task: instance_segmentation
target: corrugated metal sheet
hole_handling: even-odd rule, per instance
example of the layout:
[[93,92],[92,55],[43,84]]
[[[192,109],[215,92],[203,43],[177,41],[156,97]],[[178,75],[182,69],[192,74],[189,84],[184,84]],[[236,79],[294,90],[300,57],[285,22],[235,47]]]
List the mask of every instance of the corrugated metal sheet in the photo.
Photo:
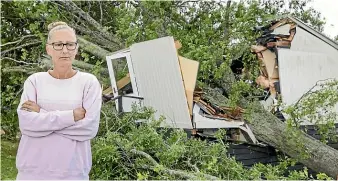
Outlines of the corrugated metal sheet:
[[[323,53],[319,53],[303,51],[297,51],[286,49],[278,49],[278,59],[280,82],[281,92],[283,103],[290,105],[294,103],[301,98],[302,95],[304,94],[315,85],[317,81],[322,80],[333,78],[338,79],[338,63],[337,56],[333,56],[333,54]],[[322,49],[327,48],[331,47],[327,45],[323,45]],[[338,104],[336,109],[338,112]]]
[[166,122],[169,126],[183,128],[192,128],[192,125],[189,114],[188,106],[178,60],[177,52],[175,48],[173,37],[165,37],[157,39],[138,43],[131,46],[131,54],[133,67],[136,79],[136,82],[140,96],[144,98],[143,105],[146,106],[150,106],[156,109],[156,119],[161,115],[166,116]]

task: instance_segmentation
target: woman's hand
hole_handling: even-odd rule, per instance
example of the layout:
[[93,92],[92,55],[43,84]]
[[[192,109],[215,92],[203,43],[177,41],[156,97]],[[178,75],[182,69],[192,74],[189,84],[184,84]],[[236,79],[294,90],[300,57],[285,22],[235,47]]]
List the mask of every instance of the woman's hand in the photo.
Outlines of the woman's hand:
[[75,121],[78,121],[84,118],[85,116],[86,110],[82,108],[77,108],[73,110],[74,118]]
[[21,110],[25,110],[31,112],[35,112],[39,113],[40,111],[40,106],[35,103],[35,102],[29,100],[25,102],[22,104]]

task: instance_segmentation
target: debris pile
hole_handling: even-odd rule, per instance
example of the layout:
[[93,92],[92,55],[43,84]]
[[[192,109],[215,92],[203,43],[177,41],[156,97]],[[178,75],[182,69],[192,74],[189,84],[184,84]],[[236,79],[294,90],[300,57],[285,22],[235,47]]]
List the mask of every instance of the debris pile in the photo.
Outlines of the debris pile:
[[292,21],[287,18],[276,22],[272,22],[273,26],[269,25],[265,27],[256,29],[263,31],[263,35],[257,39],[257,45],[252,45],[251,52],[255,53],[259,59],[261,75],[257,78],[256,83],[260,85],[265,88],[268,88],[271,94],[280,93],[279,86],[278,60],[277,48],[291,48],[291,43],[296,33],[296,24]]
[[[235,108],[218,106],[211,102],[206,99],[204,99],[202,95],[206,93],[201,89],[196,87],[196,81],[198,72],[199,64],[197,61],[191,60],[184,57],[178,55],[179,62],[181,70],[182,77],[187,98],[190,116],[192,116],[193,112],[193,105],[196,104],[203,110],[203,116],[216,119],[229,120],[233,121],[238,120],[242,120],[242,113],[245,111],[240,107]],[[119,94],[126,94],[127,92],[131,92],[132,87],[131,86],[131,80],[129,72],[126,76],[120,79],[116,83]],[[105,102],[111,100],[114,96],[111,86],[103,91],[103,97]],[[179,41],[175,41],[175,47],[178,51],[182,46]]]
[[243,109],[239,107],[235,108],[220,106],[216,105],[213,103],[205,99],[204,100],[202,95],[205,94],[201,89],[197,88],[196,89],[194,92],[194,103],[198,105],[203,111],[204,112],[204,116],[216,118],[224,118],[234,120],[241,120],[244,110]]

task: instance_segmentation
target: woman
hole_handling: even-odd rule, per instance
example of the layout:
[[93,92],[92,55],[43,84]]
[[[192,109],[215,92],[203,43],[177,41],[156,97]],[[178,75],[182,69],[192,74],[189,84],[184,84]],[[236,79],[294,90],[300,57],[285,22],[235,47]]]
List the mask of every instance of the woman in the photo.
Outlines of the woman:
[[19,119],[19,124],[22,135],[18,150],[16,163],[18,171],[17,180],[37,180],[41,179],[56,180],[88,180],[92,162],[90,140],[96,136],[99,127],[100,113],[102,101],[101,97],[102,93],[100,83],[94,75],[88,73],[77,71],[72,68],[72,63],[78,51],[78,45],[75,31],[64,22],[56,22],[48,26],[49,32],[46,47],[47,53],[51,56],[53,64],[53,69],[46,72],[42,72],[36,73],[28,77],[24,84],[24,88],[17,111]]

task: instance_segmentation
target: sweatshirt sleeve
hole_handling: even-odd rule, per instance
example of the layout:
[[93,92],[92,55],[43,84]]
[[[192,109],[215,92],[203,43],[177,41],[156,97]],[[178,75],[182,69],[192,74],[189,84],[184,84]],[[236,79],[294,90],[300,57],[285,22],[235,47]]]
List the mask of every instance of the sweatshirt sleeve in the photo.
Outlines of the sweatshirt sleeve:
[[37,103],[37,98],[36,94],[37,94],[34,77],[34,74],[25,81],[23,91],[17,111],[19,122],[19,127],[22,134],[33,137],[41,137],[46,136],[50,134],[54,131],[59,130],[72,125],[75,124],[73,113],[73,110],[61,111],[54,111],[48,112],[42,109],[41,108],[39,113],[35,112],[31,112],[23,110],[21,110],[22,104],[29,100]]
[[92,80],[85,86],[84,91],[83,103],[83,107],[86,111],[85,118],[76,122],[75,125],[56,131],[56,133],[73,140],[80,141],[84,141],[89,140],[95,137],[98,131],[100,119],[101,110],[102,102],[102,90],[99,82],[96,77],[93,76]]

